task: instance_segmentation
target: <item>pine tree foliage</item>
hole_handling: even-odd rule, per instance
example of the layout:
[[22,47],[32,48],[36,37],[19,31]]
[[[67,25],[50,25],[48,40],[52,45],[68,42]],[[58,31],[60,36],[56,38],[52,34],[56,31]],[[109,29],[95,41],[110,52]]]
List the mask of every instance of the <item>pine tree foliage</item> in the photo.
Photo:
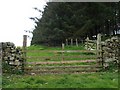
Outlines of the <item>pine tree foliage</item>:
[[[110,35],[112,31],[114,35],[116,30],[117,32],[118,28],[118,23],[120,23],[120,3],[116,2],[103,3],[101,2],[82,2],[78,3],[74,2],[48,2],[45,8],[44,7],[44,12],[42,12],[42,18],[36,20],[35,22],[36,24],[35,29],[33,32],[32,44],[36,44],[51,45],[61,45],[61,43],[65,41],[66,38],[78,38],[85,39],[86,36],[88,36],[92,38],[93,35],[97,35],[99,33]],[[37,8],[34,9],[38,10]]]

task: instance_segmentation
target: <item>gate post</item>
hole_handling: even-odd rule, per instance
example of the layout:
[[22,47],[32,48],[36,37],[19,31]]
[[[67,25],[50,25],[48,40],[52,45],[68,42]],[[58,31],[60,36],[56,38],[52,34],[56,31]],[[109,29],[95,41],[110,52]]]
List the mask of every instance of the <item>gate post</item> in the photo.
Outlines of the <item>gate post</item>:
[[71,37],[71,46],[73,46],[73,39]]
[[68,46],[68,39],[66,39],[66,46]]
[[[2,54],[2,43],[0,43],[0,77],[2,77],[2,57],[3,59]],[[0,89],[2,89],[2,80],[0,80]]]
[[[120,44],[118,46],[118,73],[120,73]],[[118,37],[118,38],[119,44],[120,42],[120,37]],[[120,86],[119,87],[120,89]]]
[[63,42],[62,44],[62,61],[64,61],[64,46],[65,46]]
[[26,58],[27,60],[26,55],[27,50],[26,52],[27,42],[27,35],[23,35],[23,54],[24,52],[23,57],[24,58],[23,65],[23,71],[24,73],[24,68],[26,64]]
[[97,37],[97,56],[99,64],[101,64],[101,60],[103,62],[101,59],[101,34],[98,34]]
[[78,48],[78,39],[76,37],[76,45]]
[[86,43],[86,47],[87,45],[86,49],[88,50],[89,46],[88,45],[89,37],[88,37],[85,39]]

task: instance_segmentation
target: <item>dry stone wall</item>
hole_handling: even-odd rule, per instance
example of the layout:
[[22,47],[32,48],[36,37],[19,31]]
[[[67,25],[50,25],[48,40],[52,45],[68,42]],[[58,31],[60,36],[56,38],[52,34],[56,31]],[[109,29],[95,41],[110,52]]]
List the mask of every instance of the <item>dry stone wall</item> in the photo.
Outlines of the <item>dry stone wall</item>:
[[96,41],[94,40],[89,40],[88,36],[85,43],[85,48],[89,50],[97,49],[96,50],[97,54],[96,52],[98,59],[97,60],[100,66],[102,65],[102,67],[106,69],[107,68],[114,66],[117,67],[115,66],[120,66],[120,62],[119,64],[120,60],[120,37],[116,36],[113,37],[104,41],[101,41],[101,36],[103,35],[99,34],[97,36],[97,40]]
[[0,48],[1,46],[1,50],[2,54],[1,52],[2,58],[2,69],[3,73],[9,72],[10,73],[22,73],[24,70],[24,54],[21,48],[16,48],[14,44],[15,43],[9,42],[2,42]]
[[111,65],[119,65],[119,60],[120,54],[119,56],[120,50],[120,38],[116,36],[114,37],[113,37],[110,39],[105,40],[105,42],[101,42],[101,59],[103,67],[106,68],[110,66]]

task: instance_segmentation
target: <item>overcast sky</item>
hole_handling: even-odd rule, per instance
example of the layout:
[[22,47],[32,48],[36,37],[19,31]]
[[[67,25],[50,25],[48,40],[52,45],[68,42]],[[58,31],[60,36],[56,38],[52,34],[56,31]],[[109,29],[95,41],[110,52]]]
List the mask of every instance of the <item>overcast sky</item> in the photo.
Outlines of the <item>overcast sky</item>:
[[[28,18],[31,17],[37,17],[35,16],[39,17],[40,15],[41,14],[33,9],[35,7],[36,7],[42,10],[43,12],[44,4],[45,6],[47,0],[0,0],[0,42],[11,42],[15,43],[16,46],[22,46],[23,40],[23,35],[25,34],[31,35],[29,36],[33,36],[28,33],[24,33],[26,32],[23,30],[28,30],[32,31],[34,29],[34,25],[35,25],[33,21]],[[28,47],[30,44],[30,40],[28,37],[28,45],[27,43]]]

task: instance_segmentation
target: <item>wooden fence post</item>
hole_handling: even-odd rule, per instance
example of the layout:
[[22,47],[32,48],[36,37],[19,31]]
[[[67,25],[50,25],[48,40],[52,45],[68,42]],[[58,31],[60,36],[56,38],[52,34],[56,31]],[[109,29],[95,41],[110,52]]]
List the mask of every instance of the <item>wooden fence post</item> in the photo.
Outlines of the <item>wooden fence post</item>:
[[[118,68],[120,71],[120,45],[119,43],[118,50]],[[120,44],[120,37],[118,37],[118,40]],[[119,70],[118,74],[120,72]],[[120,89],[120,86],[119,87]]]
[[71,46],[73,46],[73,39],[71,37]]
[[62,44],[62,61],[64,61],[64,46],[65,46],[63,42]]
[[68,39],[66,39],[66,46],[68,46]]
[[0,43],[0,63],[2,60],[2,43]]
[[89,47],[88,45],[89,37],[86,38],[87,46],[87,51]]
[[[3,59],[2,54],[2,43],[0,43],[0,76],[2,76],[2,57]],[[0,84],[0,89],[1,87],[2,83],[1,85],[2,81]]]
[[[98,62],[100,62],[102,61],[102,65],[103,63],[104,62],[100,59],[102,59],[101,56],[101,49],[102,51],[101,46],[101,34],[98,34],[97,37],[97,52]],[[99,63],[99,64],[100,64],[101,63]]]
[[24,55],[23,56],[24,60],[23,65],[23,70],[24,72],[24,67],[26,64],[26,58],[27,60],[26,54],[27,50],[26,52],[27,48],[26,50],[27,44],[27,35],[23,35],[23,51]]
[[78,39],[76,37],[76,45],[78,48]]

